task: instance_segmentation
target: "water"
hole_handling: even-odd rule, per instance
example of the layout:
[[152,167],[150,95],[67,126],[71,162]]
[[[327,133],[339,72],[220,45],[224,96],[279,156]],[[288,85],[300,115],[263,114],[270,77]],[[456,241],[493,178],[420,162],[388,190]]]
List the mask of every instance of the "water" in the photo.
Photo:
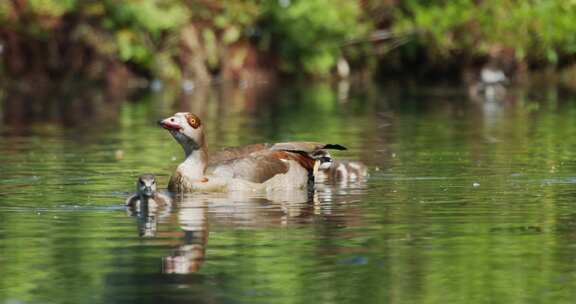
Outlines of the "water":
[[[63,111],[43,111],[28,105],[14,109],[15,100],[4,100],[0,145],[0,303],[464,303],[572,303],[576,293],[576,96],[557,89],[511,92],[504,102],[471,101],[462,89],[398,85],[358,86],[316,84],[265,89],[209,89],[178,97],[165,93],[139,95],[124,103],[110,103],[105,96],[87,100],[93,111],[74,104]],[[131,214],[123,205],[140,173],[157,173],[160,185],[166,185],[169,175],[183,156],[178,145],[154,121],[181,110],[192,110],[205,120],[210,149],[263,141],[320,140],[344,144],[351,149],[337,154],[341,158],[361,160],[370,166],[371,178],[365,183],[320,184],[313,200],[297,192],[270,197],[206,194],[189,196],[178,201],[173,208],[162,208],[147,216]]]

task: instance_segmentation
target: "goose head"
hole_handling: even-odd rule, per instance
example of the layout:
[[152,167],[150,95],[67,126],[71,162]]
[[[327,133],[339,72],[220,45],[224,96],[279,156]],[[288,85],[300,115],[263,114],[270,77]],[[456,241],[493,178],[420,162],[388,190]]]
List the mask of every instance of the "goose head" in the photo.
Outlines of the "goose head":
[[155,176],[151,174],[146,174],[139,176],[137,183],[137,192],[141,197],[146,198],[150,198],[153,196],[157,189],[156,183]]
[[202,148],[204,144],[204,135],[202,122],[195,114],[187,112],[179,112],[170,117],[159,121],[159,125],[170,132],[170,133],[183,148],[187,156],[192,153],[192,151]]

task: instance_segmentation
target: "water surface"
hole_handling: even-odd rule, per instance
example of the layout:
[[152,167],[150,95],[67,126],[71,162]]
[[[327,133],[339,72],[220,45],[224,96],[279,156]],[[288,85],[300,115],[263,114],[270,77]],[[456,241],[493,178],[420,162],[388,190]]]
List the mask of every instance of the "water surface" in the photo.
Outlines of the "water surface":
[[[73,97],[63,108],[19,106],[25,99],[4,95],[0,135],[0,303],[465,303],[572,303],[576,295],[576,210],[574,206],[576,182],[576,95],[554,88],[533,92],[511,91],[504,101],[473,101],[460,88],[395,85],[313,84],[262,89],[205,88],[188,95],[148,92],[119,103],[108,102],[107,95],[89,95],[89,110]],[[148,215],[131,214],[123,205],[139,173],[155,173],[163,186],[183,155],[178,145],[154,121],[178,111],[194,111],[205,121],[210,149],[264,141],[315,140],[345,144],[350,150],[334,154],[341,158],[361,160],[370,166],[371,178],[365,183],[320,184],[313,199],[296,192],[271,197],[201,194],[183,197],[171,208],[162,208]]]

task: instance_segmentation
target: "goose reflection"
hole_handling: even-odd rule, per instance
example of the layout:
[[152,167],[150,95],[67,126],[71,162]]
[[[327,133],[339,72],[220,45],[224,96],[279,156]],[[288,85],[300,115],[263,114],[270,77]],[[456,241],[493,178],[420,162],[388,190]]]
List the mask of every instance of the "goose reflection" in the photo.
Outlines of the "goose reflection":
[[162,262],[163,267],[161,272],[172,274],[185,274],[197,272],[200,268],[204,261],[209,232],[208,228],[207,213],[207,201],[200,199],[192,199],[188,200],[181,200],[178,212],[178,221],[183,232],[183,243],[176,248],[170,255],[163,257]]

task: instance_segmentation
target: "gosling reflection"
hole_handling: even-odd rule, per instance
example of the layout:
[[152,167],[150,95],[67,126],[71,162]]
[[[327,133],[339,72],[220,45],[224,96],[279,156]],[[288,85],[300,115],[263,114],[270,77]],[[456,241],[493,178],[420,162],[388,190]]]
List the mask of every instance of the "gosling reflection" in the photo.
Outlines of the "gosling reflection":
[[152,237],[156,236],[157,231],[158,221],[156,215],[148,215],[150,214],[147,209],[145,211],[137,215],[137,223],[139,235],[141,237]]

